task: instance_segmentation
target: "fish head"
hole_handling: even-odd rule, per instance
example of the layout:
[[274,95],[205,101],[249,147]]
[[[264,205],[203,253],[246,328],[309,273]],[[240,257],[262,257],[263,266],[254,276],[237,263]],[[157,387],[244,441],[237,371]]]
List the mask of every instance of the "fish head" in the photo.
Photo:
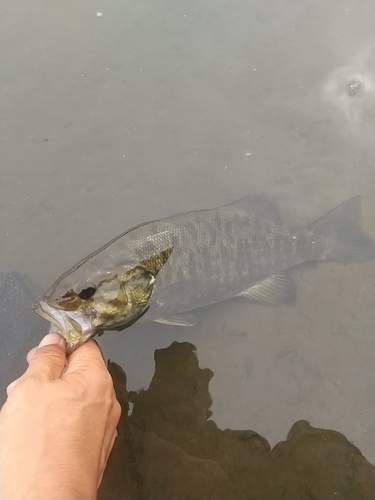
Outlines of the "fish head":
[[132,324],[147,311],[149,302],[153,289],[155,277],[148,269],[141,265],[133,265],[121,271],[102,273],[94,279],[92,275],[86,279],[82,279],[82,273],[76,272],[64,275],[48,290],[39,304],[34,311],[52,323],[66,340],[68,354],[98,333],[108,330],[121,330]]

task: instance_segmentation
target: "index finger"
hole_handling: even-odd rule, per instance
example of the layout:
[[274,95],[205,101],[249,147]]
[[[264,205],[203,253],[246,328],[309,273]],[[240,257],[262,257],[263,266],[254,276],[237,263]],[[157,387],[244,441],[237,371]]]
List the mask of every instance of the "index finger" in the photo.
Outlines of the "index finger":
[[63,375],[63,378],[77,372],[84,372],[88,370],[95,369],[107,370],[106,365],[104,360],[100,349],[95,341],[89,340],[82,345],[78,348],[70,355],[68,359],[68,363],[65,371]]
[[61,375],[65,365],[66,355],[65,353],[66,343],[63,337],[56,333],[49,333],[43,338],[30,359],[28,360],[29,366],[24,375],[25,377],[34,375],[39,376],[46,376],[51,379],[59,378]]

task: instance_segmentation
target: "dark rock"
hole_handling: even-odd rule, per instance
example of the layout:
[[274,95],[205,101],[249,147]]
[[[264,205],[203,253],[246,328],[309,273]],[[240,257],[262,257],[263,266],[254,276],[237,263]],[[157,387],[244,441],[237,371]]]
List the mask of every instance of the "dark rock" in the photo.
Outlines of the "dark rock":
[[39,343],[44,334],[48,332],[49,328],[48,322],[37,316],[32,310],[32,304],[38,301],[41,291],[38,286],[33,283],[27,275],[16,272],[10,272],[6,274],[0,274],[0,339],[1,344],[0,355],[0,407],[4,403],[6,396],[6,389],[7,385],[22,374],[27,366],[26,355],[29,350]]
[[[209,382],[213,375],[209,369],[200,369],[194,346],[188,343],[174,343],[170,347],[155,351],[155,374],[147,390],[128,394],[126,387],[126,376],[122,368],[109,361],[109,369],[113,378],[117,396],[122,407],[122,417],[118,428],[119,434],[109,460],[99,492],[98,498],[103,500],[136,498],[149,499],[218,499],[237,498],[274,500],[279,498],[298,499],[371,499],[375,497],[375,481],[374,468],[362,455],[360,451],[341,434],[335,431],[314,428],[306,421],[296,422],[290,431],[287,440],[276,445],[272,452],[266,439],[251,430],[220,430],[210,418],[211,400],[208,389]],[[134,403],[133,411],[129,417],[129,402]]]

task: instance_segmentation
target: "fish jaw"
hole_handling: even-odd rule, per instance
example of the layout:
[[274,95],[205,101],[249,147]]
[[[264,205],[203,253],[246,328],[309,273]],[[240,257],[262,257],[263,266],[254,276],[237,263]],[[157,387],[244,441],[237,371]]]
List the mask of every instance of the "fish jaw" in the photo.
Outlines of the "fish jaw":
[[66,311],[52,306],[46,302],[42,301],[34,307],[34,312],[51,323],[52,323],[50,332],[57,332],[67,341],[67,355],[69,355],[81,345],[91,338],[97,333],[92,323],[92,318],[86,315],[81,311]]

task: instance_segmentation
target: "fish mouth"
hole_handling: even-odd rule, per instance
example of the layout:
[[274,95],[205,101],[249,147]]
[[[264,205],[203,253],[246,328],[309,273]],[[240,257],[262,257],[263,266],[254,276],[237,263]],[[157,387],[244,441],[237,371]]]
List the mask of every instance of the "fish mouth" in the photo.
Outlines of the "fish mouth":
[[50,332],[56,332],[56,328],[60,336],[64,337],[67,343],[67,355],[71,354],[75,349],[94,336],[96,332],[92,322],[92,318],[86,315],[81,311],[67,311],[55,308],[46,302],[42,301],[33,308],[34,312],[51,323],[52,323]]

